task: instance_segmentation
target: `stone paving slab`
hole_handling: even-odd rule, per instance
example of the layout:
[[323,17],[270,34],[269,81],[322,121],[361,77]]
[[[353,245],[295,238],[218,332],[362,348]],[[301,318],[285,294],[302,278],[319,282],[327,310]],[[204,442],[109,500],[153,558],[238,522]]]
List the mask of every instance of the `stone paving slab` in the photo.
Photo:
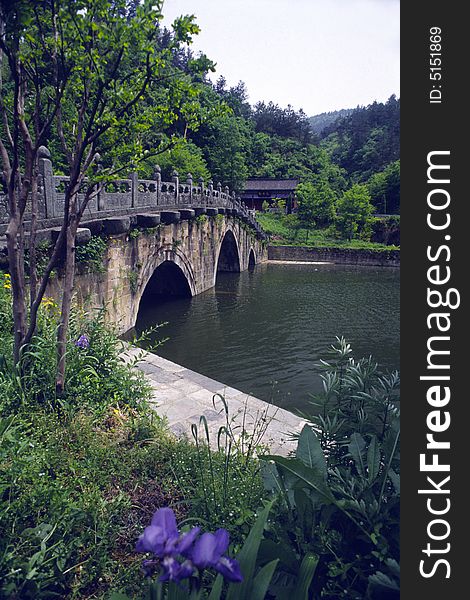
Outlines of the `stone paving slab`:
[[227,401],[231,427],[237,433],[241,433],[243,428],[250,434],[258,427],[264,426],[266,430],[261,440],[261,444],[268,447],[272,453],[287,455],[295,450],[296,442],[291,439],[292,434],[300,432],[306,421],[284,409],[276,407],[259,399],[246,394],[237,389],[190,370],[155,354],[143,351],[131,346],[122,357],[128,362],[139,359],[135,366],[143,371],[153,390],[151,403],[158,414],[167,418],[170,429],[178,436],[186,436],[192,440],[191,425],[196,423],[203,436],[203,429],[200,425],[201,414],[206,418],[212,446],[216,448],[218,429],[226,424],[226,414],[221,400],[216,398],[214,407],[213,399],[216,392],[222,394]]

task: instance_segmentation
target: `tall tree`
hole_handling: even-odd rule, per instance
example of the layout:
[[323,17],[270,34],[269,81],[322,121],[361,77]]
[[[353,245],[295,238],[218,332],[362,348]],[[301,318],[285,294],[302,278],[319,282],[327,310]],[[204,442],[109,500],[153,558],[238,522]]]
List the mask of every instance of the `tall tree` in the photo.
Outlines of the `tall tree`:
[[[182,43],[188,43],[198,30],[190,17],[177,18],[168,42],[162,46],[159,25],[163,0],[133,2],[130,13],[127,0],[47,0],[37,3],[21,1],[2,5],[1,19],[0,60],[7,60],[9,81],[2,81],[2,100],[0,107],[2,124],[0,148],[4,179],[8,193],[9,223],[7,233],[8,253],[14,303],[15,348],[14,357],[18,363],[21,348],[29,343],[35,330],[37,313],[52,271],[63,258],[64,276],[58,344],[57,393],[63,393],[65,380],[65,349],[73,288],[76,232],[85,208],[104,180],[142,157],[163,150],[159,141],[151,149],[142,142],[155,124],[155,116],[170,124],[178,117],[170,98],[156,106],[148,102],[149,90],[159,86],[174,91],[180,73],[172,67],[172,50]],[[25,209],[35,182],[35,165],[39,149],[49,136],[55,137],[69,180],[66,190],[61,230],[30,307],[29,320],[26,308],[25,239]],[[99,172],[95,166],[100,153],[104,158],[104,169]]]
[[350,189],[346,191],[338,201],[336,205],[336,225],[338,230],[342,236],[350,240],[355,237],[360,237],[367,240],[370,239],[373,207],[370,200],[370,195],[366,186],[357,184],[354,184]]

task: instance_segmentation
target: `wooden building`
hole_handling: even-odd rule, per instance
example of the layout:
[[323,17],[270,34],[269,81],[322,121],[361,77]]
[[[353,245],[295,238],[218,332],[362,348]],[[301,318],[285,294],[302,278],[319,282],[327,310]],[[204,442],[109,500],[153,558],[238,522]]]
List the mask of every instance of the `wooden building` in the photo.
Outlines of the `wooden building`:
[[240,195],[241,199],[247,206],[250,209],[262,210],[262,204],[266,201],[271,205],[275,199],[281,199],[286,201],[286,210],[289,214],[296,206],[295,190],[300,181],[296,179],[251,178],[247,180],[243,190]]

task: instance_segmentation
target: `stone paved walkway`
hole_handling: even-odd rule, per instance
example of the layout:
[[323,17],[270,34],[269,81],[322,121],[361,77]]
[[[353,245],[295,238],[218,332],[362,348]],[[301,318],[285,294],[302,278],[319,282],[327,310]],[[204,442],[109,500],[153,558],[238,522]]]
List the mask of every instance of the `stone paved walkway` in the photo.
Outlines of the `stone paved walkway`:
[[291,439],[292,433],[299,433],[306,422],[299,417],[285,410],[274,406],[229,386],[223,384],[156,355],[131,347],[126,353],[129,360],[139,355],[140,359],[136,366],[145,373],[153,389],[151,403],[159,415],[166,416],[170,428],[178,436],[187,436],[192,440],[191,427],[193,423],[200,427],[200,434],[203,435],[203,427],[199,425],[199,419],[203,414],[207,421],[212,447],[216,446],[219,428],[226,424],[226,415],[220,398],[216,399],[214,408],[213,399],[215,394],[223,395],[228,405],[230,422],[236,433],[241,433],[243,426],[249,434],[260,430],[264,423],[266,430],[260,443],[269,446],[271,453],[286,455],[295,449],[297,443]]

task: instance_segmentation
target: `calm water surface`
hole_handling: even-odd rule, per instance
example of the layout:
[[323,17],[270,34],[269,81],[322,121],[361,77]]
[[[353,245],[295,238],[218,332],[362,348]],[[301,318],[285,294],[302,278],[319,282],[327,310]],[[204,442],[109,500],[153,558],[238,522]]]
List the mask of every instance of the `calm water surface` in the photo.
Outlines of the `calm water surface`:
[[382,369],[399,369],[399,270],[394,268],[353,267],[333,265],[288,265],[267,263],[257,266],[254,271],[233,274],[219,273],[215,288],[189,299],[175,299],[156,303],[154,298],[142,303],[136,329],[141,331],[156,323],[169,322],[158,331],[157,337],[170,338],[156,351],[168,359],[260,398],[288,409],[306,409],[311,394],[320,391],[321,385],[317,363],[337,336],[343,336],[351,343],[356,358],[372,355]]

